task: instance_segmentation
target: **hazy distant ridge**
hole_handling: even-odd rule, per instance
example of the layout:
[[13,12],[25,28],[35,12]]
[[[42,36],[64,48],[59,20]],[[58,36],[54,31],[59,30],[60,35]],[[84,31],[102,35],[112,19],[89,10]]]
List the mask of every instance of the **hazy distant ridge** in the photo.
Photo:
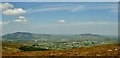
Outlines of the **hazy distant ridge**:
[[31,40],[40,39],[38,40],[43,39],[54,40],[58,41],[57,40],[67,39],[66,40],[70,39],[74,41],[74,40],[78,39],[83,40],[111,40],[109,38],[101,35],[93,34],[85,34],[71,35],[60,35],[46,34],[37,34],[26,32],[18,32],[14,33],[8,34],[2,36],[3,40]]

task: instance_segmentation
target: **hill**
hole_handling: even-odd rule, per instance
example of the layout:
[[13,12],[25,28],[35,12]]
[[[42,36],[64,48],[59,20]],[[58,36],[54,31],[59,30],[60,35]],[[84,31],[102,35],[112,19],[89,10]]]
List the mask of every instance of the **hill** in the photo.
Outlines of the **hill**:
[[30,40],[34,41],[32,40],[37,41],[56,41],[54,42],[58,41],[60,42],[63,41],[83,41],[87,40],[96,41],[107,41],[112,39],[110,38],[105,36],[94,34],[86,34],[72,35],[62,35],[48,34],[37,34],[26,32],[17,32],[15,33],[7,34],[2,36],[3,40],[7,40],[8,42],[8,40],[13,41],[19,41],[17,40],[22,41],[32,41]]
[[40,38],[47,37],[50,35],[44,34],[37,34],[26,32],[18,32],[14,33],[6,34],[2,36],[3,40],[14,40],[12,41],[17,40],[28,40],[26,41],[31,40],[38,38],[36,39]]

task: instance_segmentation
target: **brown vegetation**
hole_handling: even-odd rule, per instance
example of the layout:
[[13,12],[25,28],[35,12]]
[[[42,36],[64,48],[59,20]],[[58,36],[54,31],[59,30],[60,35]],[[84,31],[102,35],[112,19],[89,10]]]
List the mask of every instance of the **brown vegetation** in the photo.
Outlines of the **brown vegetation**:
[[76,49],[62,50],[55,50],[41,51],[36,51],[22,52],[3,52],[3,54],[1,55],[6,56],[116,56],[120,55],[120,53],[117,51],[120,51],[120,49],[119,45],[115,44],[111,44],[107,45],[97,46],[87,47],[83,47]]

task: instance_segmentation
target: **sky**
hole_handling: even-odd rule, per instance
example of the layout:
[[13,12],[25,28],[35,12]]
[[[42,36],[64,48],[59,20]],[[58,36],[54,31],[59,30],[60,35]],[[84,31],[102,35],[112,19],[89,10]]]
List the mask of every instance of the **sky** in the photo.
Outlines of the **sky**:
[[4,2],[118,2],[120,0],[1,0]]
[[0,3],[2,10],[0,13],[2,14],[2,21],[0,21],[0,25],[2,26],[2,33],[3,35],[8,33],[19,32],[27,32],[43,34],[74,34],[89,33],[105,35],[117,35],[118,33],[118,11],[117,2],[8,2],[10,3],[3,2],[5,3]]

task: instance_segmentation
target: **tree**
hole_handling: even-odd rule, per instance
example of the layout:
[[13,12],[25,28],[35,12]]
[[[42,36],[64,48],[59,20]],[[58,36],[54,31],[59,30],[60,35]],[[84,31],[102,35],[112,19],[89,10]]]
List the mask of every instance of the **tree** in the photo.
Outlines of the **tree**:
[[24,51],[41,51],[48,50],[50,49],[40,48],[32,46],[22,46],[24,47],[20,47],[19,50]]

